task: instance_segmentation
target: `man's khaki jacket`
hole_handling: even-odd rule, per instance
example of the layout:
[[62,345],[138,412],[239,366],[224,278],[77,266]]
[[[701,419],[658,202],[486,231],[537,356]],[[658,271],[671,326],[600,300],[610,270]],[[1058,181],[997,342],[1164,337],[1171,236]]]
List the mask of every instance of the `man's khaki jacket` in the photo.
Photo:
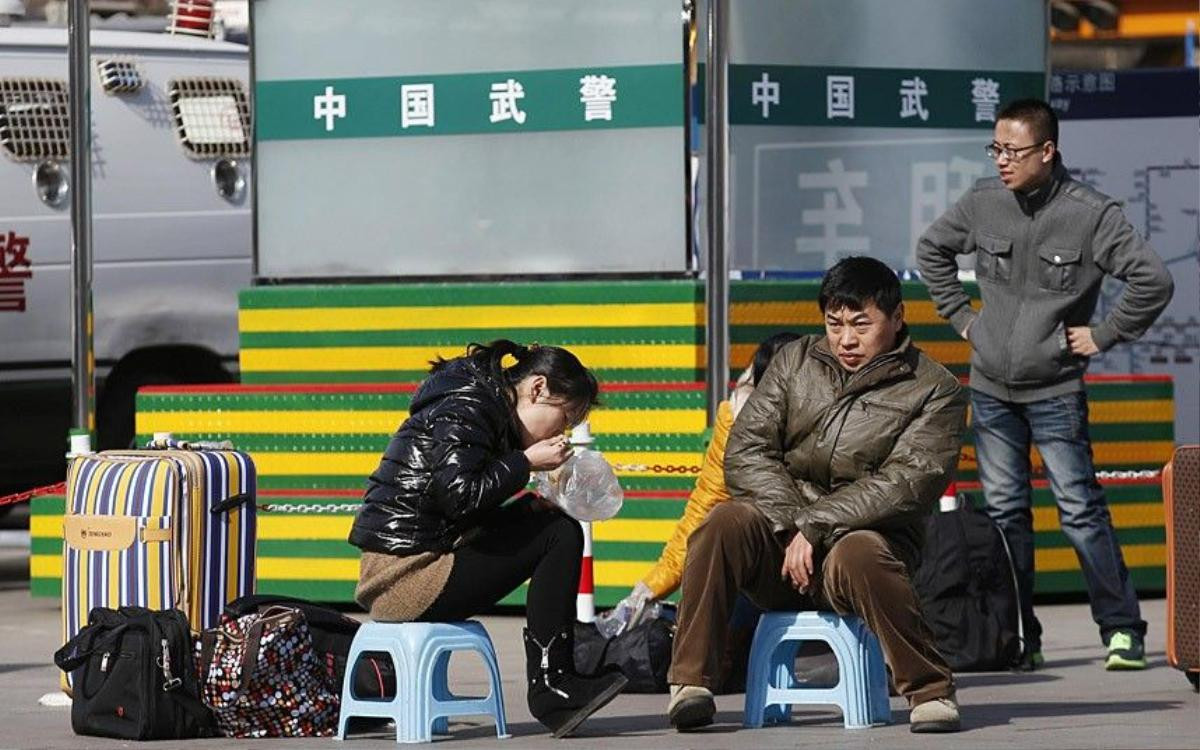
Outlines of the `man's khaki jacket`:
[[913,346],[905,328],[900,331],[898,347],[873,359],[853,374],[841,367],[823,335],[808,336],[790,344],[779,351],[733,426],[725,454],[725,478],[732,499],[755,503],[770,520],[777,532],[800,531],[821,556],[845,533],[863,529],[876,530],[887,538],[894,552],[913,572],[923,543],[923,518],[932,510],[952,477],[958,462],[966,412],[966,391],[949,371]]

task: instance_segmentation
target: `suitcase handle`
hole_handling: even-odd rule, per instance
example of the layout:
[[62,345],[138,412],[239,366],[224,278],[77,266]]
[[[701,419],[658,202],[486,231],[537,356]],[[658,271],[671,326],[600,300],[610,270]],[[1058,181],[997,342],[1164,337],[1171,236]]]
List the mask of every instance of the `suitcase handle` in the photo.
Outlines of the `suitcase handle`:
[[232,510],[253,500],[253,493],[248,492],[237,494],[229,497],[213,505],[209,512],[215,515]]

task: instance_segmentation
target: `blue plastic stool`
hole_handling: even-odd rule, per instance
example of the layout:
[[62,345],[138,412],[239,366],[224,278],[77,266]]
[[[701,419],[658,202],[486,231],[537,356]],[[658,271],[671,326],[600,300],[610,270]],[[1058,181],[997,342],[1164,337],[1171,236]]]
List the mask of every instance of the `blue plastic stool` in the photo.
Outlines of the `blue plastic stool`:
[[[344,740],[349,719],[356,717],[392,718],[396,724],[397,742],[404,743],[432,742],[433,733],[448,734],[448,716],[488,714],[494,717],[498,739],[508,739],[499,670],[494,648],[484,627],[476,621],[450,623],[401,623],[367,622],[360,627],[353,641],[348,659],[341,700],[338,739]],[[362,653],[368,651],[384,652],[391,656],[396,672],[397,695],[387,700],[358,699],[353,693],[354,667]],[[482,658],[490,675],[490,694],[482,698],[460,698],[449,693],[448,666],[453,651],[476,651]]]
[[[845,728],[860,728],[890,723],[891,716],[884,659],[877,639],[859,617],[841,617],[830,612],[768,612],[763,614],[756,629],[748,665],[743,726],[757,729],[765,724],[787,723],[793,704],[834,704],[842,709]],[[820,640],[828,643],[837,659],[839,670],[839,683],[831,688],[807,688],[796,682],[794,668],[795,657],[801,642]]]

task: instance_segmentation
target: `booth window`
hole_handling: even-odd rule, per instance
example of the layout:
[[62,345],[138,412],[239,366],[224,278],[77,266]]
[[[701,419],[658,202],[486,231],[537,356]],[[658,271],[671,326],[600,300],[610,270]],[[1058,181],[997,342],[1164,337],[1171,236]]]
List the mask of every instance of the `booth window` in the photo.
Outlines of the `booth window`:
[[0,77],[0,146],[12,159],[25,162],[68,159],[70,151],[70,125],[67,88],[64,81],[44,78]]
[[181,143],[189,156],[196,159],[232,157],[248,157],[250,153],[250,121],[247,96],[242,82],[236,79],[207,77],[172,79],[169,83],[169,92],[175,129]]

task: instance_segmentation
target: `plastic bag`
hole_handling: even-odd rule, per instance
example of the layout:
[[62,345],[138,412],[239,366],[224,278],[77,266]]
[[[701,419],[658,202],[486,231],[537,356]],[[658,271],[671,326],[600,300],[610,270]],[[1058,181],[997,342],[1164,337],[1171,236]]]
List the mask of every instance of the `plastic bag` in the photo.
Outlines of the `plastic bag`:
[[636,627],[643,622],[659,618],[663,610],[663,603],[657,600],[643,601],[639,603],[632,603],[622,600],[613,608],[597,616],[594,624],[604,638],[610,639]]
[[540,473],[537,478],[537,493],[560,507],[569,515],[579,521],[601,521],[614,517],[619,511],[623,502],[623,492],[614,471],[600,453],[586,449],[580,449],[555,471]]

